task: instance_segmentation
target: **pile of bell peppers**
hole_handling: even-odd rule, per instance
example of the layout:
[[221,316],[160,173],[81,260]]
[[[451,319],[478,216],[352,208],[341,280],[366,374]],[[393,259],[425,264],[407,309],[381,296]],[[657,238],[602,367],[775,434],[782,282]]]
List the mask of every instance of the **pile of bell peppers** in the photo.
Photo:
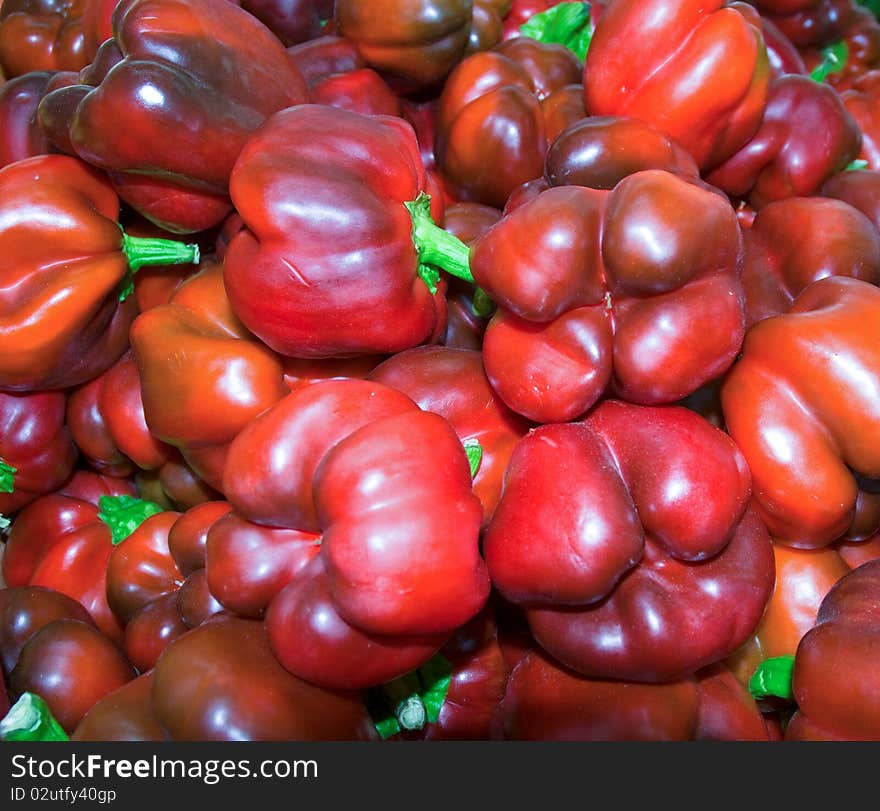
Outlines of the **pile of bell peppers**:
[[880,740],[880,116],[880,25],[871,6],[850,0],[608,0],[556,3],[546,0],[2,0],[0,25],[0,740],[407,740]]

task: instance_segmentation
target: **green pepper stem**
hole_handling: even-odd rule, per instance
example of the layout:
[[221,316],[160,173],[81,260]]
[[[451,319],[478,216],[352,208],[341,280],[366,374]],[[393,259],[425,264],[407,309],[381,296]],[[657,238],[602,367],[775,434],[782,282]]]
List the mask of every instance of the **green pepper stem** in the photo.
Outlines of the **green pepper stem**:
[[379,736],[386,739],[402,731],[418,731],[428,723],[436,723],[451,683],[452,664],[439,653],[417,669],[372,689],[367,696],[367,705]]
[[0,457],[0,493],[10,493],[14,492],[14,475],[18,470]]
[[25,691],[0,722],[0,739],[7,741],[68,741],[69,737],[53,715],[47,704],[39,695]]
[[472,479],[475,477],[481,465],[483,454],[483,448],[477,439],[469,439],[462,442],[469,463]]
[[838,73],[842,71],[848,62],[849,52],[847,44],[843,39],[825,47],[821,50],[822,55],[822,59],[813,69],[810,73],[810,78],[819,83],[824,82],[828,75],[832,73]]
[[134,272],[144,266],[187,264],[197,264],[200,260],[200,250],[198,245],[194,243],[188,244],[177,241],[157,238],[145,238],[131,236],[123,232],[123,244],[122,251],[127,258],[130,268]]
[[525,36],[546,44],[557,44],[562,45],[572,51],[580,61],[584,62],[594,32],[591,18],[591,7],[589,2],[562,2],[532,16],[527,22],[520,26],[520,32]]
[[433,266],[468,282],[474,282],[469,263],[470,248],[463,241],[434,223],[430,209],[430,196],[421,191],[416,199],[403,204],[410,214],[412,225],[412,239],[421,265]]
[[756,700],[773,697],[782,699],[790,702],[794,701],[792,686],[792,681],[795,658],[793,654],[765,659],[759,666],[749,681],[748,690]]
[[99,519],[108,526],[111,532],[113,546],[117,545],[123,541],[149,517],[164,510],[160,505],[128,495],[102,495],[99,499]]

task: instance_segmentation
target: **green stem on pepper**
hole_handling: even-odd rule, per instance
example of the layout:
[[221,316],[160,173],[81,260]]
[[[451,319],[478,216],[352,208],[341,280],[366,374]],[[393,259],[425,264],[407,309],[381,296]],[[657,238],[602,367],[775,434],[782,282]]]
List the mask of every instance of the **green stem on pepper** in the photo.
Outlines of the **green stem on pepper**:
[[10,493],[14,492],[14,475],[18,470],[0,457],[0,493]]
[[520,31],[523,35],[546,44],[561,44],[574,53],[580,61],[584,62],[594,32],[591,18],[591,7],[589,2],[562,2],[532,16],[527,22],[520,26]]
[[791,655],[767,658],[760,664],[751,678],[748,685],[749,692],[757,700],[768,698],[778,698],[789,702],[793,702],[792,680],[795,658]]
[[822,60],[813,69],[810,73],[810,78],[819,83],[823,83],[829,74],[841,72],[847,64],[849,53],[848,47],[845,41],[842,40],[822,48]]
[[368,691],[366,702],[375,727],[381,738],[386,739],[402,731],[418,731],[428,723],[436,723],[451,683],[452,664],[439,653],[417,669]]
[[481,464],[483,455],[483,448],[477,439],[469,439],[462,442],[470,467],[471,475],[472,479],[476,476]]
[[[132,275],[143,266],[154,266],[188,264],[198,264],[200,260],[200,247],[196,244],[158,238],[134,237],[123,232],[122,252],[127,258],[130,271]],[[124,301],[133,291],[133,283],[129,277],[127,285],[120,294],[120,301]]]
[[102,495],[99,499],[99,519],[110,528],[113,544],[117,545],[123,541],[149,517],[164,510],[160,505],[128,495]]
[[45,701],[36,693],[24,692],[0,722],[0,739],[11,742],[16,741],[38,742],[51,741],[68,741],[69,737],[54,717]]

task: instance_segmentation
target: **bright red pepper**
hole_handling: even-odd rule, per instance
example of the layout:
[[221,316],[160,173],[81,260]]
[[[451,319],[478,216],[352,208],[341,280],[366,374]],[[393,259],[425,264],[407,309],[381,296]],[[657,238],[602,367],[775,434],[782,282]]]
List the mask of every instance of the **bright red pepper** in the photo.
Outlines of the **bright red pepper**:
[[55,151],[40,125],[37,113],[39,102],[48,92],[76,81],[76,74],[72,73],[48,71],[34,71],[10,80],[0,86],[0,167],[18,160]]
[[[227,194],[229,173],[245,141],[273,111],[308,100],[306,84],[287,56],[281,42],[258,19],[227,0],[122,0],[113,13],[113,42],[103,45],[119,54],[111,69],[90,78],[93,88],[74,87],[48,95],[43,106],[73,108],[69,124],[70,144],[83,159],[108,171],[120,196],[144,216],[166,229],[181,233],[199,231],[220,222],[230,209]],[[64,98],[74,96],[73,105]]]
[[581,82],[582,65],[573,52],[560,45],[542,43],[523,36],[505,42],[491,50],[469,56],[458,64],[448,78],[440,95],[434,149],[439,169],[458,199],[478,202],[502,208],[512,191],[522,183],[541,175],[548,143],[542,104],[553,92]]
[[14,514],[39,496],[59,488],[72,472],[77,458],[77,451],[65,422],[66,395],[60,392],[45,392],[30,394],[8,394],[0,392],[0,513],[8,517]]
[[660,128],[690,151],[701,169],[709,169],[726,160],[754,136],[762,120],[770,74],[768,58],[760,31],[734,8],[724,8],[723,0],[708,3],[688,0],[617,0],[599,17],[587,54],[584,72],[585,107],[592,115],[623,115],[642,119]]
[[831,87],[799,74],[786,74],[770,82],[765,112],[760,127],[746,143],[706,175],[707,181],[734,196],[743,197],[757,210],[771,201],[794,196],[809,196],[817,193],[825,180],[835,173],[842,170],[860,153],[861,134],[857,123],[847,110],[839,94]]
[[151,713],[175,740],[374,740],[376,735],[358,693],[326,690],[302,680],[283,669],[272,654],[262,622],[226,616],[218,616],[172,642],[155,665],[151,695]]
[[120,302],[133,271],[142,264],[190,263],[198,259],[198,248],[166,240],[138,240],[123,233],[118,225],[119,199],[103,175],[78,159],[59,154],[28,158],[0,168],[0,275],[4,291],[0,304],[0,391],[20,391],[62,388],[84,383],[107,369],[125,350],[137,303],[130,297]]
[[82,19],[90,0],[4,0],[0,14],[0,68],[9,79],[35,71],[78,71],[88,63]]
[[492,583],[508,599],[524,607],[534,639],[553,656],[585,675],[642,681],[669,681],[686,676],[729,655],[752,635],[772,591],[774,578],[771,544],[765,528],[747,506],[751,480],[743,457],[728,436],[685,408],[636,406],[608,400],[595,408],[582,423],[540,426],[519,442],[508,467],[502,499],[485,534],[484,551]]
[[[788,313],[756,323],[747,333],[741,357],[727,375],[722,388],[722,404],[726,426],[745,457],[753,477],[756,508],[775,540],[804,548],[822,548],[851,533],[864,539],[876,532],[880,516],[872,479],[880,477],[880,412],[875,392],[880,390],[877,325],[880,312],[880,288],[862,280],[836,276],[816,280],[801,292]],[[863,514],[867,510],[873,517],[873,528]]]
[[402,391],[424,410],[436,412],[448,420],[463,443],[476,442],[480,448],[479,466],[473,481],[473,487],[483,506],[484,522],[488,522],[500,497],[504,472],[516,443],[528,431],[530,424],[505,406],[493,391],[485,374],[480,353],[476,351],[435,346],[414,348],[397,354],[376,367],[370,374],[369,378]]
[[796,652],[791,686],[797,710],[786,730],[786,740],[877,740],[880,736],[880,694],[876,677],[876,664],[880,651],[880,624],[878,620],[880,585],[880,561],[869,561],[839,579],[822,601],[815,624],[803,637]]
[[826,276],[849,276],[876,284],[880,283],[880,235],[868,217],[845,201],[818,197],[794,197],[769,203],[758,212],[751,227],[745,230],[746,257],[742,277],[745,294],[746,327],[769,316],[787,312],[797,295],[811,282]]
[[323,105],[300,105],[275,114],[246,145],[233,170],[230,188],[233,201],[247,227],[233,238],[224,257],[224,278],[231,305],[244,324],[275,351],[297,358],[391,353],[428,341],[440,334],[446,322],[442,283],[432,292],[418,274],[418,262],[411,238],[412,225],[404,205],[425,189],[426,178],[413,131],[403,119],[367,116]]

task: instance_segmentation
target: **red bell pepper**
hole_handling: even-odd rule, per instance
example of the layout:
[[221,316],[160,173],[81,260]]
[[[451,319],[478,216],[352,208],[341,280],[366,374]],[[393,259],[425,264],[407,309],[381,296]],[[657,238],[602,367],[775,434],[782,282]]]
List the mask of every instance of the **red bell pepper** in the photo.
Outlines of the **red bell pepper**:
[[880,102],[880,69],[866,72],[854,81],[851,87],[839,93],[847,110],[857,123],[861,132],[861,148],[857,159],[867,161],[867,169],[880,170],[880,114],[878,114],[878,102]]
[[128,344],[128,331],[136,311],[136,301],[125,295],[133,272],[142,265],[198,262],[198,247],[167,240],[143,240],[126,235],[118,226],[119,200],[102,174],[77,159],[57,154],[24,159],[0,169],[0,255],[0,273],[5,291],[0,308],[0,391],[21,391],[63,388],[83,383],[104,371],[123,353]]
[[334,7],[335,32],[353,42],[369,65],[387,76],[395,88],[406,93],[436,87],[464,55],[470,36],[473,13],[473,0],[337,0]]
[[50,623],[62,619],[71,619],[95,626],[87,610],[76,600],[53,589],[33,586],[7,586],[0,590],[0,663],[6,680],[17,663],[25,643],[38,631]]
[[828,85],[819,83],[806,76],[789,73],[770,82],[765,112],[760,127],[746,143],[706,175],[706,180],[733,196],[744,197],[756,210],[772,201],[794,196],[810,196],[817,193],[825,180],[835,173],[844,169],[859,154],[861,142],[860,128],[844,105],[839,94]]
[[0,167],[18,160],[55,151],[40,124],[38,116],[38,105],[45,95],[55,89],[75,83],[77,74],[70,72],[34,71],[12,79],[0,85]]
[[795,711],[785,730],[785,740],[866,741],[880,739],[880,704],[875,670],[877,657],[880,653],[880,624],[878,620],[880,576],[880,559],[864,563],[845,575],[835,583],[822,600],[815,623],[803,636],[794,655],[765,661],[756,673],[751,687],[758,695],[776,697],[791,702]]
[[208,263],[201,272],[177,288],[169,303],[141,313],[133,322],[130,332],[131,347],[139,376],[144,418],[150,434],[156,439],[178,448],[191,469],[211,487],[220,491],[226,451],[229,443],[250,420],[287,393],[280,358],[245,329],[232,312],[225,292],[221,267],[215,263]]
[[112,640],[119,642],[122,638],[122,625],[108,604],[107,585],[107,564],[116,543],[148,516],[161,510],[156,506],[133,498],[131,484],[124,480],[115,480],[80,471],[75,474],[65,488],[37,499],[20,512],[11,527],[3,560],[3,577],[9,586],[36,585],[55,589],[79,601],[89,612],[99,629]]
[[75,619],[59,619],[45,625],[26,642],[9,678],[11,691],[16,698],[26,692],[35,693],[45,701],[55,718],[67,734],[72,733],[87,711],[101,698],[134,678],[137,674],[118,647],[106,636],[93,626]]
[[113,42],[102,47],[114,49],[118,56],[108,71],[88,77],[93,88],[73,87],[48,95],[42,104],[70,111],[69,139],[78,156],[109,172],[119,195],[143,216],[168,230],[182,233],[203,230],[221,221],[230,209],[227,193],[229,173],[245,141],[274,111],[308,100],[306,84],[287,56],[281,42],[256,18],[228,0],[122,0],[113,12]]
[[508,467],[503,495],[484,538],[484,552],[494,586],[508,599],[524,607],[534,639],[553,656],[584,675],[642,681],[667,681],[681,678],[726,657],[747,640],[757,626],[773,588],[774,576],[770,538],[748,503],[751,481],[743,456],[727,435],[682,407],[646,407],[605,400],[580,423],[539,426],[519,443]]
[[65,422],[66,395],[60,392],[45,392],[29,394],[7,394],[0,392],[0,515],[11,516],[41,495],[59,488],[72,472],[77,458],[77,451]]
[[450,74],[440,95],[434,149],[439,170],[450,185],[457,199],[474,201],[501,208],[515,187],[542,174],[548,142],[541,104],[555,91],[581,82],[582,65],[571,51],[561,45],[540,43],[524,36],[502,43],[491,50],[468,56]]
[[880,283],[880,236],[873,224],[861,211],[843,201],[820,197],[794,197],[770,203],[758,211],[751,227],[745,230],[746,257],[742,277],[745,296],[746,327],[768,316],[786,313],[797,296],[809,283],[826,276],[848,276],[876,284]]
[[[878,409],[880,335],[875,336],[880,310],[880,289],[864,280],[833,276],[815,281],[801,292],[788,313],[756,323],[747,333],[741,357],[724,380],[721,395],[726,426],[748,462],[753,477],[756,508],[775,540],[804,548],[822,548],[849,534],[865,538],[877,531],[879,517],[872,479],[880,477],[880,446],[877,441],[880,416]],[[862,515],[867,508],[874,522]]]
[[153,673],[149,672],[138,676],[96,702],[84,716],[69,738],[74,741],[161,741],[170,740],[170,735],[158,722],[152,709],[150,698],[152,693]]
[[702,170],[713,168],[734,154],[758,131],[765,107],[770,70],[766,51],[760,31],[734,8],[726,8],[723,0],[708,3],[691,0],[619,0],[609,5],[596,24],[584,67],[585,108],[593,115],[623,115],[642,119],[657,126],[689,150]]
[[469,248],[432,228],[422,209],[414,205],[414,239],[426,261],[473,279],[498,307],[482,342],[484,363],[491,385],[510,408],[536,422],[562,422],[583,415],[609,388],[623,399],[644,403],[675,402],[726,371],[738,353],[744,331],[741,282],[742,238],[736,215],[728,199],[703,183],[660,170],[645,170],[625,178],[610,192],[578,186],[560,186],[526,197]]
[[282,668],[272,654],[262,622],[227,616],[218,616],[172,642],[160,658],[154,670],[151,697],[152,714],[175,740],[373,740],[377,737],[359,695],[353,692],[329,691],[299,679]]
[[479,467],[473,479],[473,487],[483,506],[484,522],[488,522],[500,498],[504,473],[515,446],[531,425],[506,407],[493,391],[485,374],[480,353],[476,351],[434,346],[415,348],[399,353],[380,364],[370,374],[369,378],[397,389],[407,395],[423,410],[436,412],[448,420],[464,445],[478,443],[480,450]]
[[83,25],[83,15],[90,0],[4,0],[0,14],[0,69],[9,79],[36,71],[77,71],[87,65],[90,57],[86,52]]
[[699,169],[690,153],[654,125],[637,119],[623,116],[588,116],[572,124],[557,136],[548,149],[543,174],[549,186],[576,185],[599,189],[612,189],[627,176],[646,169],[660,169],[693,178],[699,178]]
[[319,357],[391,353],[428,341],[441,334],[446,320],[442,284],[431,290],[418,274],[418,261],[411,240],[412,227],[404,205],[425,189],[425,174],[413,131],[403,119],[367,116],[317,104],[296,106],[275,114],[247,144],[234,167],[229,191],[246,227],[232,239],[225,256],[223,272],[230,303],[243,324],[276,352],[295,357]]

